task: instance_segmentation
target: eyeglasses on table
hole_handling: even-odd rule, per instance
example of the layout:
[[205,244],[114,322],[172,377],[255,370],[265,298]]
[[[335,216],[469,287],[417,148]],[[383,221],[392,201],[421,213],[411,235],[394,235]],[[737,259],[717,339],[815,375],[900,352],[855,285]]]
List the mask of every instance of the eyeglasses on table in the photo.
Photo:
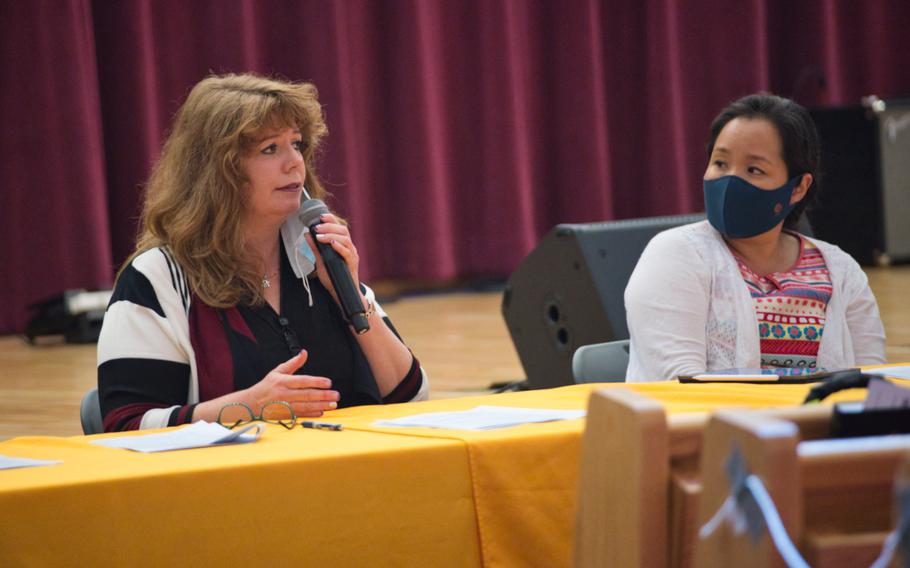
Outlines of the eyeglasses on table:
[[219,424],[230,429],[256,421],[260,421],[273,424],[278,424],[288,429],[292,429],[297,424],[297,417],[291,405],[284,401],[274,401],[263,404],[257,414],[254,409],[245,403],[240,402],[227,404],[220,409],[217,419]]

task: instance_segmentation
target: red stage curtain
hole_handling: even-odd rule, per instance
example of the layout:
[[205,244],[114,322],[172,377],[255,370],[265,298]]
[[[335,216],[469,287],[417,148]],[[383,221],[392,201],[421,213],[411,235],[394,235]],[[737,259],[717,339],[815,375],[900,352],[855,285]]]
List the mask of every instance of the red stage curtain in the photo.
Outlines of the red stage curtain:
[[710,120],[724,103],[755,90],[772,90],[811,106],[853,104],[872,92],[883,98],[910,95],[910,4],[904,0],[754,0],[723,4],[705,0],[440,1],[122,0],[35,0],[4,3],[0,23],[3,134],[0,156],[0,232],[4,276],[0,281],[0,332],[20,331],[26,320],[24,305],[67,288],[109,286],[116,266],[131,251],[142,186],[172,116],[192,85],[209,73],[253,71],[313,82],[319,87],[331,132],[319,171],[335,195],[334,206],[351,220],[365,277],[441,279],[473,275],[507,275],[552,225],[700,210],[705,137]]

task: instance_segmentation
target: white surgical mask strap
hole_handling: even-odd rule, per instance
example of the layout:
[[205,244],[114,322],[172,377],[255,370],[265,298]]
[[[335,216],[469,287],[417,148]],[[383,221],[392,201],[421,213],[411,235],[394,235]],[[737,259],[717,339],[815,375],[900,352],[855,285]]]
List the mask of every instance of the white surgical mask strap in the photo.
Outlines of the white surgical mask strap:
[[[308,295],[308,303],[309,307],[313,307],[313,300],[311,291],[309,283],[309,278],[307,274],[303,274],[301,269],[301,276],[303,283]],[[294,247],[295,262],[299,268],[301,266],[299,258],[299,251],[297,246]]]

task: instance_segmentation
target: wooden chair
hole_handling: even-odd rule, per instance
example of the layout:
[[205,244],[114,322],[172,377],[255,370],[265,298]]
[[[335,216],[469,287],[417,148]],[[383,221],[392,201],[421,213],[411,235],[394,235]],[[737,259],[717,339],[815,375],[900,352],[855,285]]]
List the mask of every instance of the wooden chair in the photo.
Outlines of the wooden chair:
[[[910,456],[910,438],[889,436],[830,440],[808,438],[795,422],[763,413],[719,411],[712,417],[704,436],[702,479],[703,488],[696,524],[701,526],[708,521],[730,494],[730,480],[725,465],[734,449],[740,452],[747,470],[761,479],[777,510],[789,536],[810,566],[825,568],[869,566],[878,556],[885,538],[894,525],[894,483],[900,469]],[[736,534],[726,525],[696,544],[695,564],[699,566],[785,567],[766,530],[757,543],[747,534]]]
[[[627,389],[605,389],[592,393],[582,443],[574,557],[574,565],[587,567],[616,566],[662,567],[682,564],[669,562],[683,555],[678,535],[671,535],[670,525],[682,523],[694,514],[690,505],[699,488],[695,482],[701,430],[706,420],[705,416],[678,416],[668,420],[661,403]],[[670,501],[678,502],[671,514]]]
[[[700,467],[704,442],[703,435],[710,416],[703,414],[667,416],[659,403],[641,394],[619,388],[598,390],[591,395],[585,432],[582,441],[578,501],[573,559],[575,566],[608,566],[681,567],[709,565],[694,562],[695,544],[702,514],[711,515],[720,504],[708,504],[698,512],[703,482]],[[837,504],[839,489],[829,490],[824,487],[823,460],[808,460],[800,469],[801,475],[815,481],[808,494],[819,504],[806,513],[811,533],[807,541],[811,557],[821,559],[836,547],[828,541],[825,523],[829,520],[843,532],[848,515],[830,516],[823,503]],[[827,437],[832,409],[826,404],[801,407],[719,413],[723,416],[748,416],[745,420],[776,420],[787,424],[788,444]],[[863,461],[845,464],[856,478],[869,483]],[[882,505],[874,526],[886,527],[889,508]],[[864,535],[871,549],[880,546],[882,535]],[[890,490],[880,487],[876,503],[884,503]],[[788,526],[802,523],[801,513],[785,512],[797,516]],[[882,469],[871,472],[882,480]],[[881,457],[893,467],[895,462],[891,458]]]

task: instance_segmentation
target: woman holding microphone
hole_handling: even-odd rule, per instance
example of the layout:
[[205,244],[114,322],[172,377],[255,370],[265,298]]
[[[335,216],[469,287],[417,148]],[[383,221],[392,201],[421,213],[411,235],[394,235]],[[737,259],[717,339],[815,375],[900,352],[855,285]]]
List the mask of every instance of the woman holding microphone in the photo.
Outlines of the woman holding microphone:
[[[98,348],[98,385],[105,431],[165,427],[199,420],[216,421],[226,408],[247,408],[257,418],[262,408],[277,400],[296,417],[317,417],[338,407],[424,399],[428,392],[427,377],[378,304],[371,290],[358,281],[359,256],[346,224],[329,212],[320,216],[312,234],[297,217],[306,191],[317,199],[327,195],[316,175],[314,157],[327,130],[313,84],[284,82],[247,74],[208,77],[196,85],[179,111],[147,186],[136,250],[120,271],[104,321]],[[335,251],[349,271],[370,330],[356,334],[340,309],[340,300],[316,243]]]

